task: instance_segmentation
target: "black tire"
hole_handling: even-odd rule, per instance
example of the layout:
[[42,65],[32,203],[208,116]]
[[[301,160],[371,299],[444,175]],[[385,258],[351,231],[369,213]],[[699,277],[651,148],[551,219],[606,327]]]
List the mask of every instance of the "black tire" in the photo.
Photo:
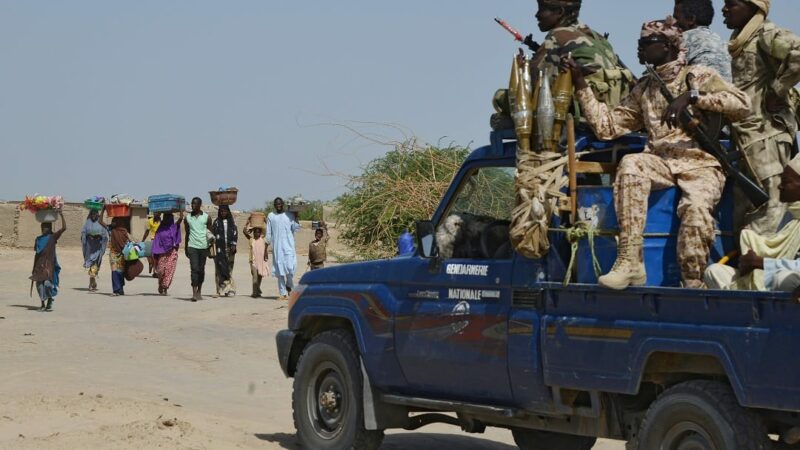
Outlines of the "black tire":
[[764,425],[756,415],[740,406],[732,390],[728,385],[718,382],[698,380],[682,383],[667,390],[650,406],[640,426],[638,435],[634,441],[630,442],[627,448],[638,450],[679,449],[750,450],[767,450],[772,447]]
[[321,333],[313,338],[303,352],[299,360],[293,387],[293,416],[299,442],[302,448],[312,450],[374,450],[380,446],[384,436],[383,431],[369,431],[364,428],[362,377],[357,349],[353,336],[349,332],[342,330],[334,330]]
[[592,437],[578,436],[559,433],[533,430],[525,430],[517,429],[512,431],[515,442],[521,450],[591,450],[594,446],[596,442],[596,438]]

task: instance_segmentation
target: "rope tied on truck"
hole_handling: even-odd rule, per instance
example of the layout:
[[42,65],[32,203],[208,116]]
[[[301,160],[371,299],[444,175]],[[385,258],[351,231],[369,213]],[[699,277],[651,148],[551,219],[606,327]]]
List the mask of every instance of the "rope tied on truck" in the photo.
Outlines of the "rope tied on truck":
[[602,274],[602,269],[595,252],[595,235],[598,231],[590,222],[584,221],[579,221],[572,227],[566,229],[566,236],[571,245],[571,254],[563,285],[566,286],[571,282],[574,266],[580,242],[584,239],[588,239],[592,260],[592,264],[595,275],[598,277]]
[[510,233],[511,241],[517,252],[529,258],[538,259],[546,255],[550,246],[548,235],[550,218],[558,211],[558,199],[568,197],[562,190],[569,184],[564,170],[569,158],[558,153],[536,153],[532,151],[525,152],[518,149],[517,158],[517,171],[515,183],[517,199],[517,206],[512,210]]

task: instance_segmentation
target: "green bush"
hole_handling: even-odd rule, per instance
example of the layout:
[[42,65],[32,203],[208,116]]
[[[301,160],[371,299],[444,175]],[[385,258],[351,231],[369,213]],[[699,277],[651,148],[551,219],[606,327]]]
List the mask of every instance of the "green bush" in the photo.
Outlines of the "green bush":
[[361,175],[349,178],[348,191],[336,200],[335,221],[340,230],[340,239],[349,246],[358,259],[371,259],[391,256],[396,253],[396,240],[406,230],[413,231],[414,222],[431,218],[457,171],[470,152],[468,148],[458,146],[440,147],[429,145],[420,146],[413,138],[398,144],[385,155],[372,161],[365,166]]

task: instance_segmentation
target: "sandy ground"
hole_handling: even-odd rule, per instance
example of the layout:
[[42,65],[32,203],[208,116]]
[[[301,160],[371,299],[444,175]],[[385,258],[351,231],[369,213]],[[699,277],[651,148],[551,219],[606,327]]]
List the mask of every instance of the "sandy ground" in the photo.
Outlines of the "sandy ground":
[[[31,251],[0,248],[0,449],[55,449],[78,448],[130,449],[160,448],[171,449],[297,449],[291,417],[291,381],[283,377],[276,359],[274,334],[286,325],[286,305],[274,299],[250,299],[249,270],[240,258],[235,275],[241,296],[225,299],[208,298],[199,304],[187,301],[190,296],[188,260],[181,258],[170,298],[157,296],[155,279],[141,278],[128,284],[125,297],[111,298],[108,265],[101,270],[100,293],[88,294],[78,249],[60,249],[63,282],[53,313],[38,312],[38,298],[28,298]],[[443,448],[505,450],[515,449],[509,431],[489,430],[485,435],[467,435],[452,427],[434,426],[415,433],[391,432],[382,448],[428,450]],[[621,443],[601,442],[595,449],[622,450]],[[264,282],[266,296],[276,296],[275,280]]]

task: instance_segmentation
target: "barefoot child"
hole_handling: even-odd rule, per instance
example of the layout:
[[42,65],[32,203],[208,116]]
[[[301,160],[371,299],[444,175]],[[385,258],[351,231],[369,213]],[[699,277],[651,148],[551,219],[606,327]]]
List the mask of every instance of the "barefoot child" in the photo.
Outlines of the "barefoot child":
[[261,283],[264,277],[270,276],[270,272],[267,264],[268,258],[268,249],[267,244],[263,236],[265,231],[260,227],[251,228],[249,219],[243,231],[246,237],[250,242],[250,262],[251,272],[253,279],[253,288],[251,296],[258,299],[262,294],[261,289]]
[[61,220],[61,229],[54,233],[52,223],[42,223],[41,228],[42,234],[35,239],[35,256],[32,273],[30,279],[35,285],[41,301],[41,311],[52,311],[52,307],[54,299],[58,293],[59,281],[59,276],[61,268],[58,262],[56,251],[57,242],[63,234],[66,229],[66,225],[63,213],[59,212]]

